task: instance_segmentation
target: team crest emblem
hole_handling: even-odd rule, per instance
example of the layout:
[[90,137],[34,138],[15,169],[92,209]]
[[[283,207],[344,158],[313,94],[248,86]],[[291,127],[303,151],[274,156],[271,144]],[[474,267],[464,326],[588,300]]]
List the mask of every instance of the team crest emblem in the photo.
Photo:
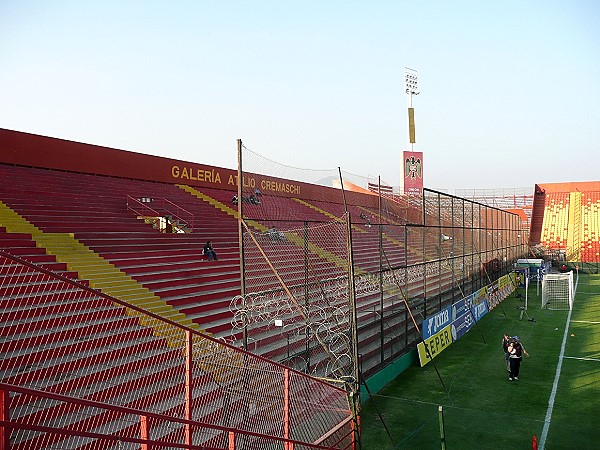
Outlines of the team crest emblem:
[[422,164],[420,158],[415,158],[414,156],[410,156],[405,159],[405,177],[411,179],[422,178]]

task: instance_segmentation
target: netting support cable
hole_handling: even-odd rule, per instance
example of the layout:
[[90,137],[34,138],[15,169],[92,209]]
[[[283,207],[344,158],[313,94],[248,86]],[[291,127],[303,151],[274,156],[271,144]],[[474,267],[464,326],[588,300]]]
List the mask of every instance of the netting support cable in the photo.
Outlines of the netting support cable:
[[[442,244],[439,244],[439,249],[442,256],[444,260],[452,273],[453,277],[453,281],[454,281],[462,297],[462,298],[466,298],[463,290],[461,287],[457,277],[453,268],[454,264],[450,265],[448,261],[449,257],[445,252]],[[485,337],[476,319],[471,306],[468,307],[470,315],[482,338],[484,344],[487,344]]]
[[[281,277],[277,270],[273,265],[269,258],[265,253],[263,249],[248,226],[242,219],[241,223],[266,262],[269,267],[290,299],[305,322],[308,323],[309,319],[297,300]],[[325,342],[323,342],[318,333],[314,333],[317,340],[332,361],[336,360],[335,355],[330,350]],[[335,370],[339,370],[339,368]]]
[[[397,286],[413,324],[422,341],[424,342],[423,335],[418,325],[410,307],[405,293],[402,290],[401,284],[396,275],[392,267],[384,249],[383,251],[383,255],[385,258],[388,267]],[[428,346],[424,344],[425,351],[433,366],[442,385],[447,396],[449,397],[449,393],[447,388],[439,371],[433,357],[430,353]]]
[[[505,317],[507,317],[505,310],[503,309],[502,302],[499,302],[498,305],[501,309]],[[497,249],[494,248],[493,234],[492,237],[492,241],[491,239],[492,245],[492,255],[493,257],[494,253]],[[488,273],[488,280],[491,285],[491,279]],[[487,270],[484,264],[484,269],[487,275]],[[481,259],[481,254],[479,251],[479,255]]]
[[367,392],[375,410],[386,432],[392,443],[394,443],[393,438],[381,413],[378,407],[374,396],[368,386],[367,382],[361,373],[361,382]]

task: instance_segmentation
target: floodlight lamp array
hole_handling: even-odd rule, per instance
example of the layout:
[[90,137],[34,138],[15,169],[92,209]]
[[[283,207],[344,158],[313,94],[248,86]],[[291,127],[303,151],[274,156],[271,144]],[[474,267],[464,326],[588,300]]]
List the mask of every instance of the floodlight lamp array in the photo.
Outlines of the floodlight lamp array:
[[415,95],[419,94],[418,88],[417,77],[417,72],[411,69],[405,68],[405,82],[406,94]]

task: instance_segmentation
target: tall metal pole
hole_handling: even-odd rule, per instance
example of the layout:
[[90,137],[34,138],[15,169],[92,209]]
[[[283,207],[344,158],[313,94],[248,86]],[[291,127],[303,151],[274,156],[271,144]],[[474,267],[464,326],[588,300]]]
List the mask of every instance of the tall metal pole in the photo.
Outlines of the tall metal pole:
[[339,180],[340,178],[340,184],[342,192],[342,196],[344,207],[345,212],[348,212],[348,208],[347,208],[345,192],[344,187],[343,179],[340,166],[339,168],[338,166]]
[[352,232],[351,217],[349,212],[346,212],[346,219],[347,240],[348,256],[348,288],[350,315],[350,328],[351,340],[353,347],[353,354],[352,358],[354,365],[353,369],[352,395],[356,405],[355,410],[356,417],[360,417],[360,386],[361,374],[359,364],[358,335],[356,299],[354,264],[353,260],[352,239]]
[[193,432],[189,422],[193,420],[193,412],[192,408],[193,400],[193,340],[191,330],[186,330],[185,335],[186,339],[185,354],[185,418],[187,422],[184,427],[185,442],[187,446],[192,446]]
[[[304,283],[305,309],[309,318],[311,313],[310,308],[309,275],[309,263],[310,265],[309,256],[309,241],[308,222],[304,220],[304,227],[303,242],[304,246],[303,250],[304,256],[304,268],[305,272],[304,277]],[[305,326],[305,335],[306,373],[309,373],[310,365],[310,326]]]
[[240,292],[243,304],[243,308],[244,312],[243,317],[243,346],[244,350],[248,351],[248,345],[246,309],[246,296],[245,273],[245,265],[243,235],[243,228],[242,224],[243,218],[243,193],[242,189],[243,181],[242,158],[242,139],[237,139],[238,163],[237,185],[238,211],[238,240],[240,264]]
[[[412,105],[412,97],[419,94],[417,80],[417,71],[406,67],[404,73],[405,79],[405,92],[407,96],[408,112],[408,146],[410,152],[414,152],[414,143],[416,142],[415,121],[414,109]],[[403,194],[407,194],[407,189],[405,183],[407,175],[407,164],[405,158],[401,157],[401,179]]]
[[405,68],[405,91],[407,95],[408,109],[408,132],[409,142],[411,153],[413,150],[413,146],[416,141],[415,134],[415,128],[414,109],[412,105],[412,97],[419,94],[418,88],[417,75],[417,71],[409,68]]
[[382,212],[382,203],[381,184],[381,176],[378,176],[378,211],[379,221],[381,224]]
[[379,290],[380,302],[379,306],[380,310],[380,344],[381,348],[380,355],[380,361],[383,366],[385,359],[385,345],[384,322],[384,299],[383,276],[383,237],[382,211],[381,184],[381,175],[378,178],[378,209],[379,223],[378,227],[379,253]]

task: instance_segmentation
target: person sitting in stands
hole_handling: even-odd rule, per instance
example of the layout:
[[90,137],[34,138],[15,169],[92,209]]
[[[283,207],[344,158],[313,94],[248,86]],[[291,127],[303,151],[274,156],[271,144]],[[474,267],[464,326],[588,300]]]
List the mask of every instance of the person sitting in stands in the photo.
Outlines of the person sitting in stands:
[[249,198],[249,201],[251,204],[258,205],[260,204],[260,200],[253,194],[251,194]]
[[277,227],[273,226],[269,231],[269,235],[271,240],[275,242],[276,241],[284,241],[285,237],[283,233],[278,230]]
[[232,201],[233,205],[237,206],[238,204],[238,196],[236,195],[234,195],[232,199]]
[[361,219],[365,220],[365,225],[369,228],[371,227],[371,223],[367,216],[363,213],[361,213],[360,216]]
[[262,195],[261,191],[257,188],[255,190],[255,195],[256,197],[260,197]]
[[203,250],[203,254],[207,256],[209,261],[212,260],[217,260],[217,256],[216,253],[213,248],[212,245],[211,241],[209,239],[204,246]]

